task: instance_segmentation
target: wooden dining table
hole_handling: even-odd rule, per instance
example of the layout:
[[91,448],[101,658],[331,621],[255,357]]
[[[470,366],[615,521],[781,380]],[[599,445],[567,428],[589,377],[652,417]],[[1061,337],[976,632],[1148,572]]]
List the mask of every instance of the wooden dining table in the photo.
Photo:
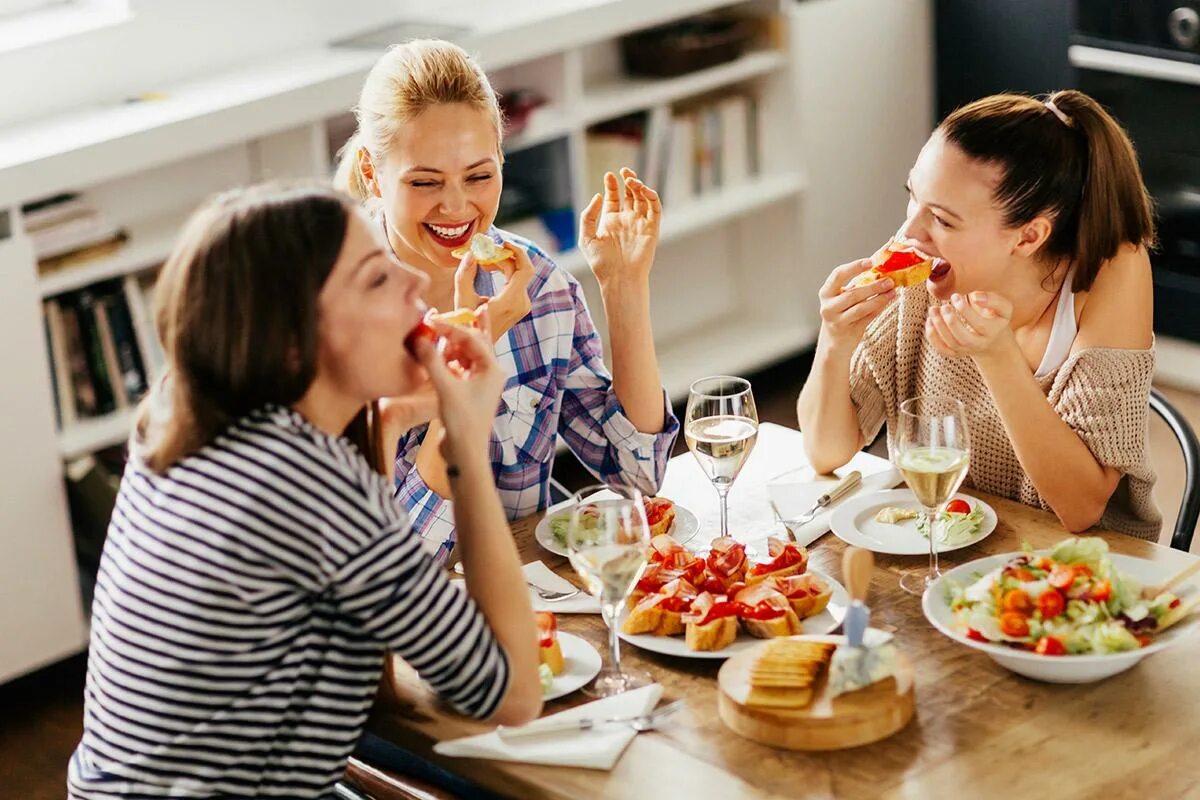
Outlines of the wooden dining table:
[[[873,625],[891,632],[916,669],[916,715],[901,732],[873,744],[830,753],[777,750],[736,736],[718,717],[717,661],[662,656],[623,644],[622,662],[650,673],[664,688],[663,702],[684,698],[684,708],[659,730],[638,734],[611,771],[438,756],[431,748],[438,741],[484,732],[490,726],[449,712],[410,669],[398,667],[393,696],[377,704],[369,730],[499,794],[522,799],[780,798],[1105,797],[1173,798],[1200,797],[1200,636],[1189,637],[1122,674],[1097,683],[1078,685],[1044,684],[1012,674],[985,655],[939,634],[923,617],[920,599],[900,591],[900,574],[927,566],[925,557],[877,556],[869,596]],[[757,444],[730,496],[731,535],[769,533],[776,524],[764,489],[775,476],[804,464],[801,433],[764,423]],[[971,547],[941,556],[945,567],[989,555],[1052,545],[1068,535],[1051,513],[967,489],[996,510],[999,524],[991,535]],[[702,538],[717,535],[717,494],[688,453],[671,460],[660,493],[700,516]],[[1101,532],[1114,551],[1183,568],[1193,556],[1119,534]],[[532,535],[539,515],[514,522],[513,531],[524,562],[539,559],[565,577],[575,579],[566,560],[541,548]],[[809,546],[811,565],[840,579],[844,543],[829,532]],[[560,629],[580,635],[606,654],[607,629],[597,614],[559,615]],[[578,693],[547,704],[545,713],[553,713],[588,700]]]

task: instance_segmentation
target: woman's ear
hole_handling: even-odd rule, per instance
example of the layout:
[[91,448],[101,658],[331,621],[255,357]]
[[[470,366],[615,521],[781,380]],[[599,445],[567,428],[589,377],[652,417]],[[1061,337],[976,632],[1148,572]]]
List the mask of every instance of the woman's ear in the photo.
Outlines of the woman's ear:
[[370,155],[365,147],[360,147],[357,152],[357,163],[365,185],[370,193],[376,197],[381,197],[380,191],[375,169]]
[[1014,256],[1031,257],[1036,254],[1048,239],[1052,231],[1052,223],[1050,219],[1042,214],[1020,227],[1019,237],[1013,251]]

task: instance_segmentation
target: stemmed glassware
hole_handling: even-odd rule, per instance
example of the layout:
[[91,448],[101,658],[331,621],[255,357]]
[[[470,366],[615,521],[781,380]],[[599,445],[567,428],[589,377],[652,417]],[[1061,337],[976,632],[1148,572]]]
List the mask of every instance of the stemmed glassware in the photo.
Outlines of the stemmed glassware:
[[719,494],[721,537],[728,536],[728,493],[755,444],[759,425],[751,384],[742,378],[727,376],[715,376],[700,379],[691,384],[685,419],[684,430],[686,443]]
[[649,529],[642,495],[637,489],[618,485],[601,484],[584,488],[574,495],[567,537],[567,548],[571,564],[583,579],[590,593],[600,600],[602,615],[609,628],[610,663],[584,692],[592,696],[605,697],[647,685],[651,682],[648,674],[621,668],[618,632],[622,607],[639,579],[647,562],[649,546]]
[[967,418],[964,404],[955,397],[939,395],[925,395],[906,400],[900,405],[895,464],[924,510],[929,543],[929,568],[927,573],[911,572],[902,576],[901,587],[910,594],[921,595],[927,586],[939,577],[937,545],[939,513],[959,488],[968,471],[970,460],[970,446]]

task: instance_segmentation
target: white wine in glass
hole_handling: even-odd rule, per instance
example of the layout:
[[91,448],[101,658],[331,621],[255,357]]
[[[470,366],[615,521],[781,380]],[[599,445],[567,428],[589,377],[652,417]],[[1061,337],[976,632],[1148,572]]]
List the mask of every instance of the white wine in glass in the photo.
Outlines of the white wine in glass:
[[721,537],[728,536],[728,495],[733,483],[753,449],[757,437],[758,421],[753,395],[749,381],[725,375],[699,379],[691,385],[684,426],[685,441],[705,474],[717,490],[720,502]]
[[642,494],[635,488],[601,484],[584,488],[575,494],[567,537],[567,548],[571,564],[583,579],[590,593],[599,599],[603,618],[609,628],[610,663],[584,692],[592,696],[606,697],[650,684],[650,677],[643,673],[621,669],[618,631],[621,610],[641,575],[648,559],[649,531]]
[[905,400],[900,406],[898,435],[896,445],[895,464],[924,510],[926,517],[930,554],[928,573],[910,572],[901,577],[901,587],[909,594],[921,595],[927,586],[939,577],[937,542],[939,536],[937,519],[942,508],[951,499],[966,477],[970,462],[969,434],[965,408],[959,400],[950,396],[928,395]]

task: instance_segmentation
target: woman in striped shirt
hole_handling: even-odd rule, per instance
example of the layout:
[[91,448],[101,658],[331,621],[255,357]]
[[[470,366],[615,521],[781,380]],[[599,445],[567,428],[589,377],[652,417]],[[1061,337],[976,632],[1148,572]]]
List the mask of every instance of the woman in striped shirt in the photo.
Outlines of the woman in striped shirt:
[[[632,485],[651,495],[659,485],[679,427],[661,384],[650,320],[650,276],[662,212],[658,196],[630,171],[607,175],[603,198],[597,193],[581,216],[580,246],[596,277],[608,324],[612,373],[603,361],[601,343],[578,281],[531,242],[494,227],[502,189],[502,121],[496,95],[482,69],[460,48],[444,41],[426,40],[397,45],[382,57],[366,79],[357,109],[359,130],[344,149],[336,184],[372,207],[395,253],[430,278],[425,300],[436,308],[471,307],[489,297],[495,325],[496,354],[507,379],[494,423],[490,449],[496,484],[510,520],[546,508],[557,436],[599,479]],[[448,558],[455,542],[453,514],[436,449],[421,446],[438,435],[439,420],[406,434],[397,453],[397,494],[438,559]],[[452,254],[479,232],[515,251],[515,258],[481,270],[469,254],[461,260]]]
[[[427,279],[396,261],[369,221],[347,201],[326,190],[276,188],[236,192],[219,197],[192,217],[158,280],[156,318],[168,363],[167,376],[141,408],[95,591],[82,740],[69,765],[70,798],[329,797],[362,730],[389,650],[407,659],[446,700],[465,713],[510,724],[525,722],[541,710],[535,626],[518,559],[492,480],[486,441],[503,378],[484,335],[444,327],[445,351],[420,341],[415,360],[401,344],[424,310],[420,297]],[[411,391],[429,376],[446,432],[441,446],[450,474],[467,577],[465,593],[452,586],[421,545],[392,496],[391,477],[377,469],[412,419]]]

